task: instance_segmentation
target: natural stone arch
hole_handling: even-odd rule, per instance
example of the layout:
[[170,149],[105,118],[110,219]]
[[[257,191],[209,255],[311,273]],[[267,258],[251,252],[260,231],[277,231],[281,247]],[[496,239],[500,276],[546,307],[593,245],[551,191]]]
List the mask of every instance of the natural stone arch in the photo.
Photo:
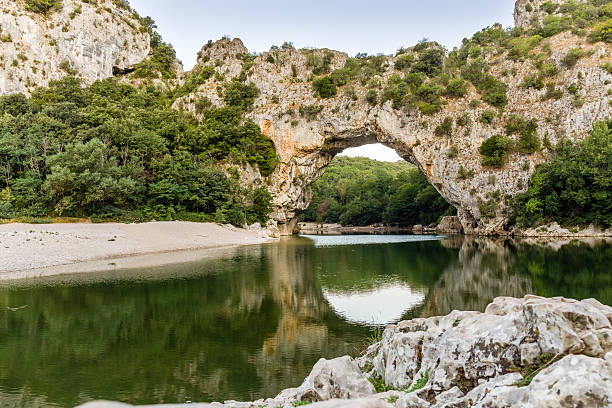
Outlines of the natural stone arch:
[[[490,66],[488,72],[508,87],[506,107],[497,111],[498,119],[492,124],[481,123],[479,119],[485,110],[496,109],[484,102],[479,105],[470,104],[472,100],[482,100],[482,94],[470,83],[466,96],[459,98],[444,98],[442,110],[427,116],[415,108],[393,109],[391,101],[374,105],[365,100],[369,87],[358,81],[340,88],[336,97],[321,99],[312,90],[313,70],[308,61],[311,56],[329,59],[329,70],[345,67],[348,54],[326,49],[274,49],[255,58],[246,75],[246,81],[256,85],[261,92],[247,118],[254,120],[274,143],[280,162],[273,174],[265,179],[255,171],[245,171],[245,184],[266,185],[273,196],[274,208],[272,219],[278,223],[281,233],[291,234],[300,212],[306,209],[311,198],[308,187],[319,177],[339,149],[375,141],[394,148],[401,157],[419,167],[429,181],[449,203],[456,207],[465,233],[486,235],[512,233],[508,221],[508,198],[526,190],[537,165],[550,159],[554,153],[550,147],[530,154],[513,151],[502,168],[483,167],[479,147],[491,136],[504,133],[510,114],[537,121],[539,139],[546,137],[552,146],[564,139],[579,141],[589,134],[595,122],[612,116],[607,84],[612,83],[612,74],[602,66],[612,62],[610,45],[602,42],[592,44],[567,31],[546,40],[546,50],[540,44],[533,52],[546,53],[548,59],[560,68],[554,79],[555,86],[565,91],[572,84],[581,83],[580,104],[575,104],[573,95],[566,92],[558,99],[545,97],[546,91],[521,86],[525,77],[538,71],[529,59],[514,61],[494,52],[482,54]],[[244,68],[244,56],[248,51],[239,39],[224,39],[203,47],[198,66],[208,65],[227,79],[238,77]],[[204,97],[218,107],[224,104],[219,88],[223,84],[212,78],[191,94],[177,100],[174,106],[197,114],[197,101]],[[393,75],[403,75],[393,67],[397,57],[385,56],[384,71],[378,75],[379,95]],[[561,63],[569,49],[580,48],[587,51],[574,68],[564,68]],[[522,27],[538,15],[526,15],[525,0],[518,0],[515,24]],[[447,117],[454,122],[452,135],[436,136],[434,131]],[[466,114],[472,124],[468,127],[455,124],[457,119]],[[461,168],[474,177],[459,178]],[[519,135],[510,135],[516,143]],[[517,75],[506,75],[511,70]]]
[[[374,121],[361,127],[348,129],[338,133],[331,130],[334,126],[330,123],[318,122],[324,127],[332,126],[327,130],[323,130],[325,137],[322,147],[313,149],[302,156],[300,155],[289,158],[288,163],[283,162],[273,176],[272,191],[275,202],[275,211],[272,216],[278,223],[282,234],[289,235],[294,231],[299,214],[307,209],[312,199],[312,184],[320,178],[334,157],[346,149],[371,144],[379,143],[395,150],[402,159],[418,167],[428,180],[442,195],[450,204],[457,205],[452,199],[452,194],[445,190],[445,185],[441,179],[434,176],[433,164],[424,160],[414,153],[414,145],[418,139],[414,137],[401,138],[393,135],[383,129]],[[272,135],[272,128],[268,128],[268,136]],[[293,180],[289,184],[281,180]]]

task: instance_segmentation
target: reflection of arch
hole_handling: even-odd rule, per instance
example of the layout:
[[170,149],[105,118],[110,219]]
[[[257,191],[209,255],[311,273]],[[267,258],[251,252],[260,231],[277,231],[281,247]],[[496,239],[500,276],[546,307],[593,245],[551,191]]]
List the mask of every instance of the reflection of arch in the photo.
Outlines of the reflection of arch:
[[454,310],[468,310],[484,311],[486,307],[497,296],[508,296],[520,298],[527,294],[533,293],[533,287],[531,279],[512,271],[513,259],[508,248],[504,244],[503,240],[495,241],[488,239],[473,238],[458,236],[453,236],[444,240],[441,244],[460,249],[458,262],[449,265],[438,280],[435,285],[431,287],[422,306],[408,314],[405,318],[440,316],[445,315]]
[[[24,303],[19,296],[27,291],[19,290],[12,299],[4,292],[6,304],[30,304],[26,312],[40,315],[40,323],[53,322],[52,328],[76,328],[80,335],[96,328],[106,336],[95,336],[88,350],[80,349],[79,360],[88,365],[92,374],[113,372],[116,378],[135,378],[134,370],[152,363],[167,369],[161,378],[142,378],[139,383],[130,383],[124,398],[134,402],[159,402],[160,395],[200,395],[199,400],[237,399],[250,400],[272,395],[289,386],[297,386],[320,357],[332,358],[361,351],[370,329],[352,324],[336,314],[325,299],[314,261],[328,262],[323,251],[318,251],[298,238],[281,244],[236,248],[225,251],[222,258],[131,273],[147,295],[135,297],[121,289],[129,274],[85,275],[83,286],[73,289],[78,295],[79,310],[66,312],[66,300],[73,300],[70,287],[79,283],[78,278],[60,277],[49,279],[51,286],[40,285]],[[445,313],[444,307],[461,307],[453,296],[454,291],[468,287],[486,260],[480,250],[495,254],[499,267],[488,268],[493,272],[503,269],[501,276],[484,270],[484,277],[496,283],[490,287],[502,287],[513,278],[508,274],[511,261],[501,244],[488,247],[487,241],[465,240],[461,242],[443,241],[443,245],[452,245],[451,249],[439,248],[438,257],[445,261],[435,268],[445,272],[425,282],[429,269],[418,270],[418,254],[424,248],[416,246],[413,253],[402,247],[390,254],[381,246],[379,256],[371,256],[376,264],[384,257],[409,262],[400,266],[411,270],[429,291],[424,305],[410,313],[414,316]],[[70,371],[60,353],[78,338],[71,337],[53,347],[45,347],[35,342],[20,341],[13,332],[0,336],[0,350],[11,351],[0,356],[6,367],[33,367],[39,370],[38,377],[62,378],[55,371]],[[61,388],[54,382],[36,382],[36,377],[25,373],[23,377],[32,391],[42,395],[55,395],[48,387]],[[240,342],[243,349],[228,353],[228,343]],[[176,345],[180,347],[179,354],[165,355],[167,348]],[[79,385],[95,388],[101,382],[89,383],[89,377]],[[56,366],[41,366],[40,361],[58,360]],[[72,406],[79,401],[59,401],[61,406]],[[108,387],[114,379],[100,374]],[[65,287],[55,287],[60,280],[66,281]],[[478,308],[481,303],[475,302],[466,307]],[[27,347],[36,347],[35,352],[28,352]],[[14,320],[25,315],[13,314]],[[143,353],[133,353],[141,346]],[[175,313],[176,308],[187,312]]]

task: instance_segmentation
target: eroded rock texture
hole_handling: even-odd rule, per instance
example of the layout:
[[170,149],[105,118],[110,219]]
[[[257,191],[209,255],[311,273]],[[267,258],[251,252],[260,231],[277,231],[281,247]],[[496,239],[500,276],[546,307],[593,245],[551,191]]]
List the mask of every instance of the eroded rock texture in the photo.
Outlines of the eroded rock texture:
[[147,31],[141,30],[141,22],[137,20],[129,9],[117,6],[113,1],[84,2],[80,0],[62,0],[62,9],[51,12],[47,15],[26,10],[24,2],[12,0],[0,0],[0,56],[0,94],[28,93],[36,87],[47,85],[50,80],[60,79],[70,73],[82,78],[86,84],[109,77],[116,73],[125,72],[148,56],[150,49],[150,37]]
[[[531,59],[510,60],[505,53],[483,52],[492,73],[509,87],[507,94],[509,101],[499,120],[489,125],[480,121],[483,111],[494,109],[484,103],[476,107],[469,102],[481,96],[471,84],[466,97],[446,99],[441,112],[426,116],[417,109],[393,109],[391,101],[372,105],[365,99],[370,86],[359,81],[340,88],[336,97],[325,99],[316,96],[312,88],[313,67],[309,65],[309,57],[329,58],[331,70],[344,67],[348,57],[345,53],[323,49],[317,50],[274,49],[255,58],[253,66],[248,70],[247,81],[255,84],[262,91],[249,115],[273,141],[281,163],[267,181],[274,198],[275,210],[273,216],[284,233],[292,232],[298,214],[307,208],[311,199],[310,185],[319,178],[335,155],[346,148],[379,142],[393,148],[406,160],[418,166],[443,197],[457,208],[464,233],[491,234],[508,232],[507,203],[505,198],[526,190],[536,165],[550,158],[552,150],[546,149],[530,154],[513,152],[504,166],[498,169],[483,166],[479,148],[491,136],[505,133],[507,121],[511,114],[537,121],[539,137],[552,145],[565,138],[577,141],[587,136],[596,121],[608,118],[612,109],[609,102],[608,91],[612,75],[601,66],[610,60],[610,45],[601,42],[591,43],[566,31],[544,41],[533,52],[546,54],[560,68],[554,79],[557,89],[566,89],[573,84],[580,84],[580,103],[575,103],[575,97],[566,91],[559,99],[543,97],[547,91],[520,86],[526,76],[538,72]],[[218,74],[230,78],[239,75],[243,67],[243,57],[248,51],[238,38],[232,41],[225,39],[202,48],[199,64],[213,67]],[[199,103],[206,98],[215,105],[224,105],[213,77],[191,94],[176,101],[175,107],[199,113]],[[394,68],[397,57],[385,57],[385,72],[375,77],[380,84],[376,90],[381,94],[392,75],[401,73]],[[461,115],[469,117],[472,126],[454,125],[451,135],[435,136],[435,129],[448,117],[455,123]],[[571,48],[583,48],[587,54],[572,68],[564,68],[561,62]],[[497,197],[493,211],[484,209],[491,203],[492,197]],[[526,14],[518,11],[516,23],[521,24]],[[261,181],[259,177],[251,177],[250,182]],[[474,175],[462,178],[462,172]]]

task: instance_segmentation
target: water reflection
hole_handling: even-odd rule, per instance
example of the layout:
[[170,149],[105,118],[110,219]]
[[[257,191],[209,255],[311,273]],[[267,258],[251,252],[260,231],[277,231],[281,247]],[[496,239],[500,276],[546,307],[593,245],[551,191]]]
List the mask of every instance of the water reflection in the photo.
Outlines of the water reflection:
[[530,292],[547,296],[596,297],[604,303],[612,304],[612,245],[596,241],[557,247],[534,245],[525,242],[452,237],[439,241],[430,241],[316,246],[310,239],[294,238],[281,243],[228,250],[216,258],[166,267],[52,278],[7,284],[0,291],[0,406],[72,406],[91,399],[113,399],[137,404],[231,399],[250,400],[273,395],[283,388],[299,385],[318,358],[357,353],[371,329],[366,324],[447,313],[453,309],[482,310],[495,296],[522,296]]
[[426,294],[421,291],[400,283],[394,285],[373,290],[349,292],[335,292],[326,290],[322,291],[326,299],[337,314],[350,322],[374,326],[380,326],[397,322],[408,311],[422,304]]

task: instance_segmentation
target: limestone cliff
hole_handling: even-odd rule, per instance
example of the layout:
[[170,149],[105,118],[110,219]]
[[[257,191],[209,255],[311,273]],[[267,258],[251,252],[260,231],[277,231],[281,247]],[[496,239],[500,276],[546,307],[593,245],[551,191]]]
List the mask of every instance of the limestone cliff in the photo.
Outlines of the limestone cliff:
[[[247,72],[247,81],[255,84],[262,91],[249,115],[273,141],[281,162],[268,181],[276,209],[273,217],[285,232],[291,232],[299,212],[307,208],[311,197],[309,186],[321,175],[332,158],[344,148],[379,142],[394,148],[404,159],[417,165],[445,199],[456,207],[466,233],[489,234],[508,232],[505,198],[526,190],[536,165],[551,157],[551,148],[544,148],[531,154],[513,152],[502,168],[483,167],[479,146],[494,134],[505,134],[508,119],[513,115],[536,120],[539,136],[550,147],[562,139],[581,140],[588,134],[594,122],[609,117],[611,110],[608,91],[612,75],[601,65],[610,61],[610,45],[602,42],[590,43],[568,31],[542,41],[532,52],[546,56],[556,71],[551,81],[555,90],[564,90],[554,98],[548,98],[546,89],[536,89],[523,86],[526,77],[537,72],[536,61],[532,58],[508,59],[506,51],[484,49],[484,56],[490,67],[490,73],[508,86],[508,103],[493,123],[484,123],[480,119],[485,111],[495,109],[485,103],[472,103],[482,97],[477,89],[470,85],[466,96],[459,98],[446,98],[440,112],[428,116],[415,109],[393,109],[391,101],[373,104],[365,99],[371,89],[380,94],[393,76],[403,74],[394,68],[399,57],[384,56],[383,71],[372,79],[377,85],[357,81],[340,89],[334,98],[321,99],[312,90],[313,59],[327,59],[330,71],[344,67],[348,57],[345,53],[323,49],[317,50],[276,49],[256,57]],[[225,39],[203,48],[199,64],[211,66],[225,80],[238,76],[245,65],[244,60],[247,51],[241,41]],[[178,100],[174,106],[198,113],[198,103],[206,98],[215,105],[222,105],[220,85],[213,77],[191,94]],[[469,118],[470,126],[455,125],[451,133],[444,136],[436,135],[435,129],[448,118],[455,124],[461,116]],[[566,68],[562,62],[569,49],[581,48],[586,54],[574,67]],[[578,93],[563,92],[573,85]],[[520,12],[516,22],[523,21]]]
[[[401,65],[421,62],[423,48],[442,49],[435,44],[405,49],[401,55],[351,59],[346,53],[325,49],[295,49],[291,46],[276,47],[260,55],[250,55],[240,40],[223,39],[202,47],[195,70],[182,74],[180,68],[172,70],[172,81],[184,86],[173,106],[199,115],[210,105],[223,106],[225,85],[233,81],[254,84],[260,92],[247,115],[273,141],[280,163],[268,178],[249,166],[243,174],[244,183],[267,186],[274,199],[273,219],[283,233],[292,233],[300,212],[307,208],[311,199],[311,184],[318,179],[334,156],[345,148],[378,142],[394,148],[404,159],[418,166],[430,182],[448,202],[455,206],[465,232],[476,234],[511,233],[512,227],[508,221],[508,200],[527,189],[536,166],[552,157],[555,144],[562,140],[579,141],[588,135],[594,123],[610,117],[611,104],[612,61],[609,42],[588,40],[588,30],[566,30],[546,38],[513,32],[501,43],[474,40],[459,50],[443,53],[443,73],[425,78],[426,91],[435,89],[435,109],[413,102],[397,106],[392,98],[382,98],[393,85],[398,93],[404,92],[399,83],[407,84],[409,71]],[[29,12],[22,1],[0,0],[3,12],[0,16],[0,94],[27,91],[74,72],[88,83],[118,73],[126,73],[150,53],[149,33],[122,1],[100,0],[96,4],[79,0],[63,0],[61,9],[45,14]],[[507,123],[518,117],[536,127],[539,149],[519,149],[519,132],[508,134],[514,146],[501,167],[484,166],[479,148],[494,135],[507,133]],[[444,89],[450,80],[466,77],[463,70],[479,64],[483,65],[481,75],[495,86],[504,88],[503,103],[493,102],[473,80],[465,80],[465,88],[453,96]],[[516,0],[515,26],[525,28],[533,23],[543,22],[545,13],[555,15],[561,11],[542,0]],[[313,91],[313,79],[328,78],[337,70],[346,66],[347,62],[360,64],[369,74],[337,80],[337,92],[326,96]],[[148,80],[126,76],[122,79],[139,86]],[[577,51],[573,59],[568,59],[569,50]],[[462,57],[465,66],[453,66]],[[496,34],[482,32],[481,38]]]
[[102,0],[96,2],[77,0],[63,0],[61,8],[44,14],[28,10],[25,1],[17,0],[0,0],[0,94],[5,94],[21,92],[27,93],[37,86],[47,85],[49,81],[59,79],[70,73],[82,78],[86,84],[112,76],[114,72],[123,72],[147,57],[150,50],[150,36],[129,8],[122,1]]

